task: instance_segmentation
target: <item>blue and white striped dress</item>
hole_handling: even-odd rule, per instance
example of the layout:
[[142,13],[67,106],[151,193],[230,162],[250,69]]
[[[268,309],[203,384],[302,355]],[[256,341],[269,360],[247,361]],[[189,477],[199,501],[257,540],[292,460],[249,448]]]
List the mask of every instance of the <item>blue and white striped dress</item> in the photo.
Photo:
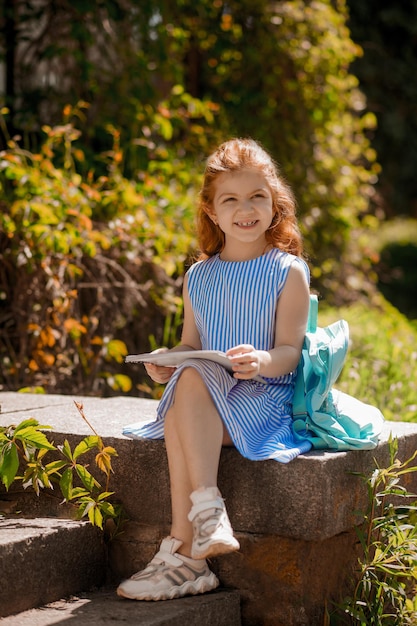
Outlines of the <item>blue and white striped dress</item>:
[[[252,344],[256,349],[267,350],[274,348],[276,307],[292,263],[301,263],[309,279],[308,266],[299,258],[275,248],[265,254],[249,261],[237,262],[222,261],[218,255],[192,265],[188,272],[188,289],[197,327],[200,334],[202,349],[226,351],[237,344]],[[285,463],[311,448],[310,441],[295,441],[292,428],[292,399],[294,390],[295,372],[276,378],[266,378],[264,383],[251,380],[237,380],[219,364],[207,360],[189,359],[176,370],[167,384],[157,410],[157,419],[153,422],[128,426],[123,432],[128,437],[158,439],[163,438],[164,416],[173,402],[178,378],[185,367],[193,367],[200,373],[208,388],[219,413],[236,447],[243,456],[253,460],[273,459]]]

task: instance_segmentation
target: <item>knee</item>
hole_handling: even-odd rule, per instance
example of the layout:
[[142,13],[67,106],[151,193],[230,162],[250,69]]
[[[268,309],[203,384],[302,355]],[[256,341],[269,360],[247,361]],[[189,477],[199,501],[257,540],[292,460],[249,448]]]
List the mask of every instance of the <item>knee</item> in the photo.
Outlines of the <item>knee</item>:
[[177,385],[181,380],[184,385],[188,383],[193,384],[197,383],[198,381],[202,382],[202,378],[200,374],[194,367],[189,366],[183,368],[179,375]]
[[211,404],[211,396],[205,381],[199,371],[192,367],[187,367],[183,369],[178,378],[176,388],[176,403],[181,406],[181,411],[193,411],[202,404]]
[[178,378],[177,383],[177,390],[184,391],[191,397],[195,394],[200,394],[202,390],[205,386],[204,380],[200,374],[195,368],[191,367],[185,367],[181,372]]

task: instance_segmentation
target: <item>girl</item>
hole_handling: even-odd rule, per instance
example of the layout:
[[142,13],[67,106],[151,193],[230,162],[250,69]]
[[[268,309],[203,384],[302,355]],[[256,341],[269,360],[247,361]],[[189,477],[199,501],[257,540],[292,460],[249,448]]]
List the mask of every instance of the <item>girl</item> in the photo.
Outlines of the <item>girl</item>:
[[141,438],[165,438],[169,466],[172,509],[171,535],[163,540],[159,551],[146,568],[120,584],[118,594],[123,597],[140,600],[160,600],[207,592],[217,587],[219,582],[206,563],[206,558],[240,549],[216,483],[221,446],[235,446],[242,455],[252,460],[273,459],[285,463],[311,448],[310,442],[294,442],[291,413],[295,374],[306,329],[309,305],[309,270],[301,258],[302,243],[295,216],[295,202],[291,191],[280,175],[270,156],[252,139],[233,139],[222,144],[208,159],[198,209],[198,238],[202,253],[200,260],[187,271],[184,284],[184,318],[181,342],[173,351],[206,349],[224,351],[232,364],[233,374],[215,362],[190,358],[177,368],[146,364],[148,375],[157,383],[168,383],[158,408],[156,422],[126,428],[124,435]]

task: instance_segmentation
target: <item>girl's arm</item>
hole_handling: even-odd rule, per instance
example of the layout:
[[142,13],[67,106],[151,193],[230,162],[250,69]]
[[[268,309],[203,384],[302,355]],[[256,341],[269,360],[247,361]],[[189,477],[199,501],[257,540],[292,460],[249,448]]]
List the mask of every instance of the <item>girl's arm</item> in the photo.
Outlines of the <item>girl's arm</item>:
[[274,378],[287,374],[296,369],[299,361],[308,319],[309,303],[309,286],[302,265],[295,263],[290,268],[286,282],[279,299],[276,316],[275,341],[274,349],[268,351],[256,350],[253,346],[246,344],[234,347],[227,351],[227,355],[234,365],[235,378],[244,379],[250,379],[257,375]]
[[[179,351],[196,350],[201,348],[201,344],[199,334],[197,329],[188,291],[188,283],[187,276],[185,276],[183,290],[184,315],[183,318],[183,327],[180,344],[171,349],[171,351]],[[156,382],[164,384],[169,380],[175,370],[173,367],[167,367],[144,363],[145,368],[149,376]],[[166,352],[169,348],[163,347],[153,352]]]
[[184,312],[183,327],[180,344],[172,350],[197,350],[201,349],[201,340],[195,321],[194,313],[192,307],[188,291],[188,276],[186,275],[184,280],[183,291],[183,304]]

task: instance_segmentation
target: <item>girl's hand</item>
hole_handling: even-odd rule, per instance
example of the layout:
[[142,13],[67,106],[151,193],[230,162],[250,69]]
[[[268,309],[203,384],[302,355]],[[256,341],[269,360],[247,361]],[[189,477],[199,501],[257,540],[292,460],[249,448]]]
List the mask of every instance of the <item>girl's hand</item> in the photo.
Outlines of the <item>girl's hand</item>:
[[229,349],[226,354],[232,364],[235,378],[242,379],[250,379],[255,377],[260,374],[261,365],[265,365],[269,355],[268,352],[257,350],[250,344],[242,344]]
[[[148,363],[144,363],[145,368],[148,374],[153,381],[161,384],[165,384],[170,379],[176,368],[172,367],[159,366],[155,364]],[[167,352],[169,348],[163,347],[153,351],[152,354],[163,352]]]

